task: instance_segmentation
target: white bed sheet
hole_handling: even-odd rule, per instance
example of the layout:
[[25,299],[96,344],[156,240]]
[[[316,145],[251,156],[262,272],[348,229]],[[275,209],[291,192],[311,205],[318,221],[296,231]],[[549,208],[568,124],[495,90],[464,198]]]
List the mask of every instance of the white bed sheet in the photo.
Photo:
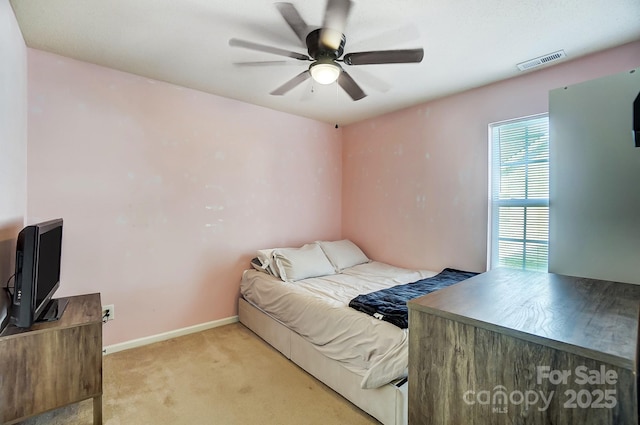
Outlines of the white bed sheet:
[[437,272],[422,270],[415,271],[396,267],[379,262],[370,262],[346,269],[340,274],[306,279],[294,282],[286,282],[262,272],[254,270],[245,270],[241,283],[241,293],[244,298],[275,318],[316,346],[318,350],[329,358],[342,362],[346,368],[363,377],[361,388],[376,388],[398,378],[406,376],[408,364],[408,331],[377,319],[348,307],[349,301],[358,295],[368,293],[400,284],[412,282],[437,274]]

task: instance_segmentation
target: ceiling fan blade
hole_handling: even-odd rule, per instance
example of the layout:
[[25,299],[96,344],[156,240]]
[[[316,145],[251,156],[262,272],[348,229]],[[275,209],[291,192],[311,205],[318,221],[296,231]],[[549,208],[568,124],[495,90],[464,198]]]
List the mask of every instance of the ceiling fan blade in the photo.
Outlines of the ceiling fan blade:
[[320,40],[323,45],[332,49],[336,50],[340,47],[342,36],[345,32],[346,24],[352,4],[352,1],[348,0],[327,0],[327,4],[324,19],[320,36]]
[[[352,72],[355,78],[366,87],[370,87],[381,93],[386,93],[391,89],[391,85],[369,72],[365,71],[365,68],[361,67],[355,67]],[[293,62],[297,64],[299,62]]]
[[233,64],[234,66],[247,67],[260,67],[264,66],[285,65],[299,65],[299,62],[294,62],[284,60],[280,61],[257,61],[235,62]]
[[274,47],[252,42],[234,38],[229,40],[229,45],[233,47],[239,47],[273,54],[292,58],[300,60],[311,60],[308,56],[298,53]]
[[413,42],[420,38],[420,32],[414,24],[405,24],[367,37],[362,39],[354,40],[350,40],[350,48],[356,50],[362,50],[368,46],[378,46],[384,49],[392,49],[392,46],[396,46]]
[[301,41],[303,46],[306,47],[306,37],[308,33],[308,26],[299,13],[293,4],[284,2],[276,3],[276,7],[287,23]]
[[343,58],[343,62],[348,65],[382,64],[399,63],[418,63],[422,61],[424,54],[424,50],[421,48],[417,49],[395,50],[359,52],[346,54]]
[[311,77],[309,70],[305,70],[270,93],[272,95],[283,95]]
[[366,95],[359,85],[353,79],[347,72],[343,70],[340,75],[338,79],[338,83],[347,93],[355,102],[367,96]]

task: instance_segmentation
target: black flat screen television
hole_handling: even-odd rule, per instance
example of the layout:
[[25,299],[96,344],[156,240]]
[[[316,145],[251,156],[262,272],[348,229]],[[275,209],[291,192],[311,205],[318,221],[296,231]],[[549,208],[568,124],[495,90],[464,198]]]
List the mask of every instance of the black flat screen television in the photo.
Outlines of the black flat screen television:
[[51,298],[60,285],[60,271],[62,248],[62,239],[63,219],[56,219],[27,226],[20,232],[17,239],[15,273],[15,285],[11,308],[11,323],[18,327],[29,328],[37,321],[46,321],[57,320],[62,314],[67,304]]

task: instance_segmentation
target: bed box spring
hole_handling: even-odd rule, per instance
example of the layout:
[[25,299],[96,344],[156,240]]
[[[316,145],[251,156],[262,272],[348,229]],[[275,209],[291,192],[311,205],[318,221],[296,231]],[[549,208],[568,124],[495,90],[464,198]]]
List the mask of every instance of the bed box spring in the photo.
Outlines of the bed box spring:
[[252,304],[240,297],[239,302],[239,321],[288,358],[291,359],[291,335],[292,331],[279,321],[256,307]]
[[239,301],[239,321],[296,364],[337,392],[358,407],[386,425],[407,425],[407,415],[408,386],[406,382],[399,386],[388,384],[375,389],[364,389],[360,387],[362,377],[348,370],[338,362],[328,358],[316,350],[313,345],[272,317],[241,297]]

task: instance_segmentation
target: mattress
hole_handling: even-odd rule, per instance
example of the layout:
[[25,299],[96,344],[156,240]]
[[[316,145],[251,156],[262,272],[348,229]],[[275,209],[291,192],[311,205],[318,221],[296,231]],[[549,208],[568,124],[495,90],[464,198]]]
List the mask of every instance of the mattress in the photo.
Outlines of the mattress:
[[408,335],[407,330],[377,319],[348,307],[349,300],[359,295],[433,276],[438,272],[422,270],[409,270],[374,261],[349,268],[338,274],[305,279],[294,282],[286,282],[258,270],[245,270],[241,283],[241,293],[244,298],[278,320],[312,344],[324,355],[343,364],[346,368],[362,377],[361,388],[376,388],[407,375],[408,359]]

